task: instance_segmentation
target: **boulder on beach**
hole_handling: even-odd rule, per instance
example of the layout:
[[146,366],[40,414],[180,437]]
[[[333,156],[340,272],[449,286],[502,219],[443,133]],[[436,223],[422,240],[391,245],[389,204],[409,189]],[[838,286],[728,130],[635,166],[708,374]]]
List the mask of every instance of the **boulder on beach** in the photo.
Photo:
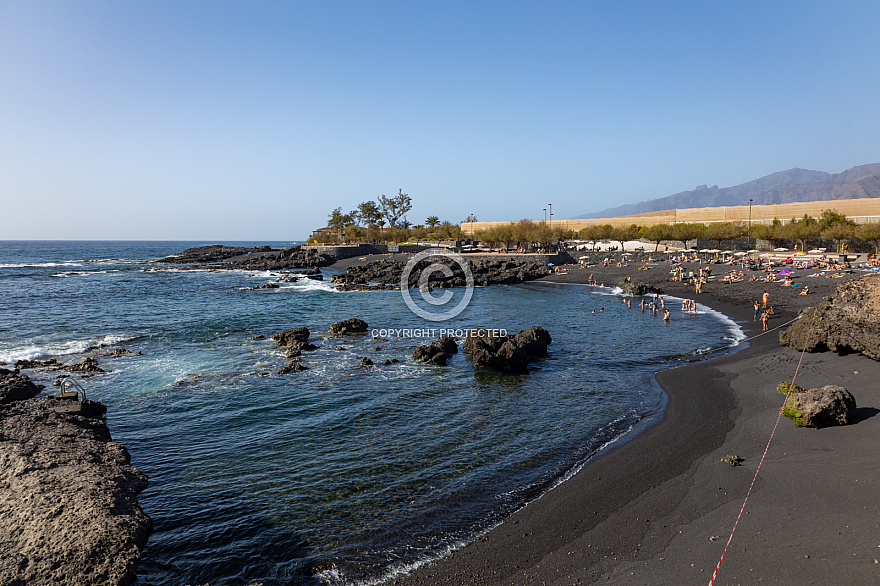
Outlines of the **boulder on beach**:
[[818,307],[805,309],[798,320],[788,329],[780,333],[779,337],[781,344],[791,346],[798,350],[805,349],[810,352],[829,350],[837,352],[859,352],[875,360],[880,360],[880,277],[873,275],[847,281],[840,284],[833,295],[824,300]]
[[442,336],[437,340],[428,345],[422,345],[416,348],[413,354],[413,360],[417,362],[422,362],[435,365],[445,366],[449,358],[454,354],[458,352],[458,347],[453,337],[447,336]]
[[497,330],[470,330],[463,346],[465,352],[477,367],[488,367],[510,372],[526,372],[528,363],[535,358],[547,355],[547,347],[552,341],[550,334],[543,327],[534,326],[528,330],[523,330],[512,336],[499,334]]
[[809,427],[818,428],[848,424],[853,420],[856,410],[856,402],[851,393],[841,386],[835,385],[827,385],[820,388],[815,388],[799,392],[792,392],[787,399],[783,408],[783,414],[793,420],[798,427]]
[[44,386],[34,384],[28,376],[20,374],[16,371],[0,368],[0,404],[3,404],[26,400],[36,396]]
[[336,336],[348,334],[355,334],[366,333],[368,325],[365,321],[357,318],[353,318],[333,323],[330,327],[330,332]]
[[151,521],[138,504],[137,495],[147,487],[147,478],[130,464],[130,456],[123,445],[113,442],[104,421],[72,413],[58,413],[53,409],[63,402],[46,397],[0,407],[0,502],[0,584],[50,584],[62,586],[121,585],[133,583],[141,551],[151,530]]

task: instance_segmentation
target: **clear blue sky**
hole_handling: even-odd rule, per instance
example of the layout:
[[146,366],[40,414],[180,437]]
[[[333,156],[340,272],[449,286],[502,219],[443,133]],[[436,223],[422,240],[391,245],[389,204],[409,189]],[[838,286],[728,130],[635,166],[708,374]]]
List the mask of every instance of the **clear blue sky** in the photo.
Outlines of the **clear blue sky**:
[[641,2],[558,2],[182,1],[0,0],[0,202],[4,213],[0,238],[284,240],[304,239],[337,206],[353,210],[358,203],[403,189],[414,201],[408,220],[415,224],[434,214],[457,223],[473,212],[481,220],[539,219],[550,201],[556,220],[694,188],[697,184],[731,186],[795,166],[837,173],[859,164],[880,162],[880,2],[741,1]]

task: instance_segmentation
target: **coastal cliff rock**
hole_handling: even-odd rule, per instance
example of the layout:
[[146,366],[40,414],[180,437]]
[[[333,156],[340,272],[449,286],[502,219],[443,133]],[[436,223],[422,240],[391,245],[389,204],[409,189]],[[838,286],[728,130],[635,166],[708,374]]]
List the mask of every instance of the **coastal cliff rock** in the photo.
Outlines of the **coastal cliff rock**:
[[130,457],[123,445],[113,442],[103,421],[69,413],[57,413],[52,409],[60,403],[51,398],[41,398],[0,406],[0,584],[50,584],[62,586],[127,585],[133,581],[140,554],[151,530],[151,521],[138,505],[137,496],[147,485],[147,478],[130,464]]
[[880,360],[880,276],[865,276],[841,283],[833,295],[824,300],[818,307],[805,309],[798,320],[788,329],[780,333],[780,343],[801,350],[805,348],[811,352],[829,350],[840,352],[852,351],[859,352],[875,360]]
[[464,350],[477,367],[488,367],[510,372],[526,372],[528,363],[535,358],[547,355],[547,347],[552,341],[550,334],[545,329],[538,326],[534,326],[528,330],[523,330],[512,336],[504,335],[497,335],[497,331],[489,330],[474,330],[470,331],[463,345]]
[[447,336],[442,336],[437,340],[428,345],[424,345],[417,347],[413,354],[413,360],[417,362],[422,362],[434,365],[445,366],[449,358],[454,354],[458,352],[458,347],[453,337]]
[[29,377],[7,369],[0,368],[0,405],[18,401],[22,401],[36,396],[43,387],[32,382]]
[[[467,259],[475,287],[495,284],[514,283],[535,280],[548,275],[550,270],[544,263],[514,259]],[[384,259],[363,265],[348,268],[345,274],[332,276],[331,282],[338,284],[342,290],[378,289],[394,288],[400,285],[406,263]],[[432,288],[451,288],[467,286],[468,280],[463,268],[453,259],[438,255],[423,259],[414,264],[408,278],[408,288],[419,288],[423,270],[434,264],[439,264],[449,269],[448,271],[435,270],[429,273],[427,285]]]
[[808,427],[819,428],[838,425],[844,425],[851,422],[856,412],[856,403],[854,397],[843,387],[836,385],[827,385],[823,387],[811,389],[800,392],[792,392],[786,401],[783,410],[784,415],[794,420],[798,427]]

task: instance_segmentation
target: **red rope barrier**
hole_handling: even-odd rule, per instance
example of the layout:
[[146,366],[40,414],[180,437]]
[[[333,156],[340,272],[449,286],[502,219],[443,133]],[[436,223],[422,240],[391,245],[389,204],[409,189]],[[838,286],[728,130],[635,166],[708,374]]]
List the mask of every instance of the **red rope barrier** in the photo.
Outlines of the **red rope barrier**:
[[[713,586],[722,562],[732,540],[739,522],[746,507],[746,505],[766,456],[782,415],[782,407],[778,414],[777,419],[759,463],[752,481],[748,490],[743,504],[732,529],[727,543],[716,566],[708,586]],[[783,408],[794,387],[795,381],[803,360],[812,332],[815,316],[818,312],[817,308],[814,308],[808,333],[802,353],[783,403]]]

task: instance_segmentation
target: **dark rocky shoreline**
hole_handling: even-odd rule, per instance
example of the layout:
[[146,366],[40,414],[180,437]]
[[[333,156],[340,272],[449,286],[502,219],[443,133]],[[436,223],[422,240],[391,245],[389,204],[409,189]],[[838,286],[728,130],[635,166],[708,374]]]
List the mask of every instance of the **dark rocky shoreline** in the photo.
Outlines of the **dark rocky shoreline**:
[[[535,280],[547,276],[550,271],[546,265],[535,261],[507,258],[491,259],[466,259],[474,286],[485,286],[497,284],[509,284]],[[357,266],[349,267],[344,274],[336,275],[330,280],[341,290],[371,290],[399,288],[408,262],[382,259]],[[467,286],[469,277],[459,263],[448,257],[434,256],[420,260],[413,264],[407,280],[409,288],[417,288],[425,286],[432,288],[454,288]],[[432,270],[425,284],[420,282],[424,270],[435,264],[449,270]]]
[[328,266],[336,261],[335,257],[298,246],[281,249],[273,249],[269,246],[253,248],[218,245],[191,248],[155,262],[162,264],[187,265],[180,268],[197,269],[215,268],[246,270],[272,270],[305,269]]
[[127,585],[133,582],[141,551],[151,531],[152,522],[138,504],[137,496],[148,484],[147,477],[130,464],[130,457],[125,447],[113,441],[108,428],[100,417],[107,409],[102,404],[84,400],[80,402],[50,397],[14,399],[28,394],[32,397],[42,389],[17,371],[1,370],[2,386],[18,388],[18,394],[5,393],[4,404],[0,404],[0,573],[0,583],[9,585],[48,584],[77,586],[92,585]]

